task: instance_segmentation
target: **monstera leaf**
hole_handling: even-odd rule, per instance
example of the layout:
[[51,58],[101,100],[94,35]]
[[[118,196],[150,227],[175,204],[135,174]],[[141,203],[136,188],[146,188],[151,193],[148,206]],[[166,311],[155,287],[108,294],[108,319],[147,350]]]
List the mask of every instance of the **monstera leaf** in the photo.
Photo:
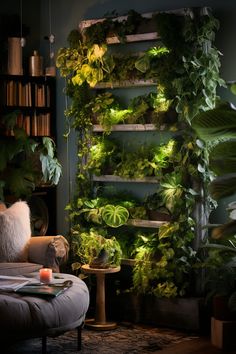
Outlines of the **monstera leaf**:
[[125,207],[118,205],[113,205],[107,204],[109,205],[104,206],[102,210],[102,218],[107,225],[112,227],[116,228],[126,223],[129,217],[129,213],[127,209]]

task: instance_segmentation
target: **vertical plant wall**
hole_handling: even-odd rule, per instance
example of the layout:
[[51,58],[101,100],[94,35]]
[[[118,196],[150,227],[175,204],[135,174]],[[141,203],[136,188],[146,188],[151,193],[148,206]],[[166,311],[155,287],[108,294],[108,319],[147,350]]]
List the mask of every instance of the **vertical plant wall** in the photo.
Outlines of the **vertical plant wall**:
[[[199,236],[196,231],[198,222],[195,210],[198,203],[207,215],[213,203],[207,193],[207,185],[211,177],[203,145],[190,126],[195,114],[214,108],[217,98],[216,91],[218,86],[224,84],[219,75],[220,61],[220,53],[214,45],[215,32],[219,26],[218,22],[206,8],[190,10],[180,14],[157,13],[149,20],[132,10],[122,22],[109,17],[86,28],[81,32],[73,29],[68,37],[69,47],[58,50],[57,65],[62,76],[66,78],[66,93],[71,99],[71,105],[65,113],[69,124],[68,129],[74,128],[78,133],[78,149],[77,190],[73,201],[66,207],[70,212],[72,227],[70,238],[73,250],[72,261],[85,262],[90,260],[91,253],[81,260],[82,234],[97,240],[101,235],[105,239],[115,238],[122,250],[124,258],[135,258],[135,265],[133,271],[133,288],[142,293],[149,293],[159,296],[170,297],[186,295],[191,291],[192,270],[196,260],[196,251],[193,247],[194,240]],[[157,131],[169,132],[170,139],[164,143],[155,142],[148,146],[144,145],[137,151],[124,151],[124,146],[110,136],[113,128],[117,124],[127,125],[134,124],[153,124]],[[110,194],[101,187],[94,188],[94,176],[110,175],[125,179],[145,179],[156,178],[157,185],[156,191],[144,200],[139,200],[128,194],[119,192]],[[107,39],[111,34],[119,39],[120,45],[126,46],[127,35],[137,33],[143,25],[148,27],[148,20],[154,25],[160,39],[150,42],[149,49],[135,55],[118,54],[107,43]],[[150,93],[135,97],[125,106],[113,93],[112,88],[118,83],[135,84],[141,80],[153,86]],[[162,212],[162,222],[160,228],[150,229],[129,227],[133,220],[150,220],[149,209]],[[94,125],[102,127],[102,132],[99,136],[93,133]],[[96,254],[103,248],[103,241],[93,246]]]

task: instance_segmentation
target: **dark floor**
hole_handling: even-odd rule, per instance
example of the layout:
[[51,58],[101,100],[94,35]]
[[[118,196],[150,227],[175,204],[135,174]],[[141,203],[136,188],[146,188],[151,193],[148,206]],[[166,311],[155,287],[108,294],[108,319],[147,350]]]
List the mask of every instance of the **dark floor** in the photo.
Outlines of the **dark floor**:
[[189,341],[185,341],[177,344],[172,345],[158,353],[163,354],[221,354],[225,353],[230,354],[236,354],[236,350],[222,350],[215,347],[211,345],[210,339],[207,337],[202,337],[194,339],[193,339]]
[[[84,328],[82,332],[82,349],[79,353],[77,350],[77,337],[76,330],[68,332],[56,338],[47,338],[47,354],[138,354],[219,354],[236,354],[236,350],[222,350],[217,348],[212,345],[209,336],[202,336],[195,334],[187,334],[184,332],[151,326],[135,325],[131,323],[120,323],[115,330],[101,331]],[[32,340],[19,342],[6,350],[0,347],[1,354],[41,354],[42,343],[40,338]]]

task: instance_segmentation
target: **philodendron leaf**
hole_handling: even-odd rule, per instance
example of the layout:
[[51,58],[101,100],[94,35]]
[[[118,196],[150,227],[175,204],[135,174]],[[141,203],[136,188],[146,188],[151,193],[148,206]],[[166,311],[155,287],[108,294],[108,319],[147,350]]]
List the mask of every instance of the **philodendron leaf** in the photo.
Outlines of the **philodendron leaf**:
[[116,228],[126,223],[129,217],[129,213],[127,209],[125,207],[118,205],[115,206],[113,205],[108,204],[102,208],[102,218],[107,225],[112,227]]
[[135,63],[135,68],[143,73],[147,72],[149,70],[150,66],[150,59],[148,55],[144,55],[138,59],[137,60]]

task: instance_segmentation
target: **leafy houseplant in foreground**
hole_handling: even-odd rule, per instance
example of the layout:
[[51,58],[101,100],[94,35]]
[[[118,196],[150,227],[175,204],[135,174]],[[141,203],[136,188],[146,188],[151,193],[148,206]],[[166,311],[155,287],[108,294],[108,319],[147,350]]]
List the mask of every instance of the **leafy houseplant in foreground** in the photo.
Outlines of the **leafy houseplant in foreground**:
[[[213,198],[217,200],[234,194],[236,190],[236,162],[235,151],[236,143],[235,139],[236,119],[236,111],[233,106],[226,102],[221,102],[215,109],[207,111],[196,117],[196,118],[193,122],[193,126],[201,138],[206,141],[206,145],[209,151],[209,161],[210,167],[216,175],[216,176],[210,184],[209,186],[209,190]],[[235,213],[231,210],[232,221],[213,230],[212,235],[216,238],[218,238],[234,234],[236,228]],[[233,208],[233,203],[231,205]]]
[[61,174],[61,166],[55,155],[55,144],[51,138],[45,137],[40,140],[33,139],[27,136],[24,129],[16,127],[16,120],[17,114],[13,114],[5,117],[6,127],[14,132],[14,137],[8,138],[2,137],[0,147],[0,199],[4,200],[4,199],[8,194],[17,198],[26,198],[30,196],[37,185],[48,183],[54,185],[58,184]]
[[[215,173],[215,177],[209,185],[209,189],[212,197],[218,200],[227,196],[233,196],[236,190],[235,184],[236,180],[236,162],[235,147],[236,111],[234,106],[226,102],[220,102],[217,107],[201,114],[193,121],[193,125],[199,135],[205,142],[209,152],[209,159],[210,167]],[[202,266],[207,269],[207,281],[206,286],[207,296],[211,298],[216,295],[226,296],[229,301],[228,303],[231,310],[236,311],[236,293],[235,254],[236,246],[235,237],[236,229],[235,202],[231,202],[228,207],[230,220],[217,227],[213,227],[210,233],[210,237],[206,239],[202,246],[205,251]],[[218,280],[214,275],[219,274]]]

